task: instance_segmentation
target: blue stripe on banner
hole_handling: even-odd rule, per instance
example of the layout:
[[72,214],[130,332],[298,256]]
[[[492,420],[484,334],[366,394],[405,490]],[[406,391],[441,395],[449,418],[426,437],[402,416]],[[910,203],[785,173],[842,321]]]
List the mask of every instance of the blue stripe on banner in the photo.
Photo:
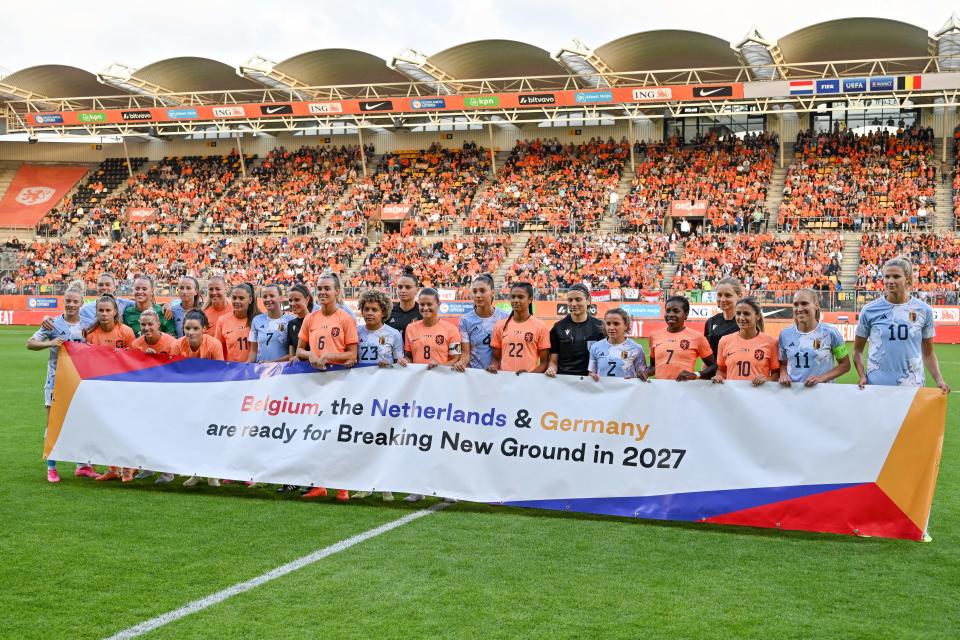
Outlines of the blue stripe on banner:
[[[87,379],[106,381],[173,383],[198,383],[243,381],[260,379],[283,375],[296,375],[320,372],[306,361],[255,364],[228,362],[205,359],[190,358],[173,361],[153,367]],[[330,365],[325,371],[335,371],[345,369],[340,365]],[[378,366],[374,363],[358,363],[355,367]]]
[[854,486],[859,486],[866,483],[851,483],[847,484],[808,485],[697,492],[652,496],[572,499],[505,502],[507,506],[539,508],[649,519],[696,521],[754,507]]
[[811,95],[815,92],[811,89],[790,89],[790,95]]

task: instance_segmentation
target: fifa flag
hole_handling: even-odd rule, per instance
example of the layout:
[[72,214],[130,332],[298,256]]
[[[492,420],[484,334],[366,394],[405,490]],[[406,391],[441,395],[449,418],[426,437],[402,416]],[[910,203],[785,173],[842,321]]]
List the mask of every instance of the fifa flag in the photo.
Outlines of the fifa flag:
[[768,384],[653,381],[522,375],[418,366],[315,371],[305,363],[245,364],[161,356],[69,343],[61,348],[44,454],[49,458],[257,482],[407,492],[481,502],[633,518],[683,521],[922,540],[926,537],[944,433],[946,398],[938,390],[823,384],[811,389]]

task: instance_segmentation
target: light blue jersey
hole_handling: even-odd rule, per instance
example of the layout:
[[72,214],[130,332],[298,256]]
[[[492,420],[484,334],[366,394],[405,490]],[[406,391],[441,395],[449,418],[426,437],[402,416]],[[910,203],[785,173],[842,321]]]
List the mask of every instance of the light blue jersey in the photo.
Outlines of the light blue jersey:
[[358,362],[371,363],[380,363],[393,364],[403,357],[403,342],[401,334],[395,328],[385,325],[375,331],[371,331],[363,324],[359,324],[358,329]]
[[[81,322],[85,327],[89,327],[96,323],[96,299],[81,306],[79,313]],[[115,298],[118,308],[121,320],[124,313],[127,308],[135,303],[134,301],[126,298]]]
[[[32,337],[33,340],[48,341],[61,337],[64,341],[84,343],[83,326],[82,321],[74,324],[68,323],[62,315],[53,318],[53,328],[49,330],[39,328]],[[49,354],[47,374],[44,388],[45,402],[46,406],[50,406],[52,402],[52,393],[54,385],[59,349],[50,347]]]
[[[182,300],[176,299],[171,302],[171,310],[176,329],[176,336],[179,338],[184,337],[183,325],[186,314],[191,310],[184,310],[182,306]],[[195,308],[195,310],[202,312],[202,308]]]
[[869,340],[869,355],[866,367],[867,384],[875,385],[923,387],[924,383],[924,368],[921,349],[922,340],[933,338],[935,333],[933,311],[931,307],[917,298],[911,298],[904,304],[892,304],[884,297],[871,302],[861,309],[855,335]]
[[787,363],[787,370],[791,381],[795,383],[803,382],[812,376],[822,376],[833,369],[835,360],[839,360],[849,355],[849,350],[840,332],[834,326],[820,322],[811,332],[803,333],[794,325],[783,330],[779,337],[779,360]]
[[486,369],[491,363],[493,356],[491,341],[493,330],[498,321],[508,318],[510,314],[504,310],[495,308],[493,313],[490,317],[480,318],[474,309],[460,318],[459,327],[461,343],[470,343],[470,357],[469,368]]
[[257,349],[256,362],[263,362],[274,361],[289,355],[287,337],[287,324],[296,317],[292,314],[286,313],[275,319],[271,319],[265,312],[254,317],[251,324],[249,338],[250,342],[258,345]]
[[590,355],[588,371],[597,374],[602,377],[637,377],[646,370],[646,359],[644,350],[640,345],[631,339],[627,339],[622,343],[612,346],[607,338],[591,345],[589,351]]

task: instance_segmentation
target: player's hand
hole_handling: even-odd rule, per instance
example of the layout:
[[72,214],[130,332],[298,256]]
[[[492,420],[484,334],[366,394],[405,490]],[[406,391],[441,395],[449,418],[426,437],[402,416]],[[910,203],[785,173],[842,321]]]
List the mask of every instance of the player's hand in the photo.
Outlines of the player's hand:
[[519,376],[520,375],[524,373],[527,373],[527,370],[523,369],[522,369],[515,371],[515,375]]
[[486,371],[495,374],[498,372],[498,367],[496,363],[492,361],[490,365],[486,368]]
[[41,324],[41,328],[48,331],[52,330],[54,325],[54,318],[51,316],[45,316]]
[[712,383],[715,384],[723,384],[724,382],[724,378],[718,372],[712,379]]
[[867,379],[865,376],[861,376],[858,383],[858,389],[863,390],[867,384]]
[[767,380],[768,379],[764,376],[757,376],[753,379],[752,384],[754,387],[758,387],[764,384]]
[[52,343],[52,347],[57,349],[64,344],[65,340],[61,337],[57,337],[51,341]]
[[326,368],[327,360],[325,355],[321,356],[317,356],[311,352],[309,359],[310,364],[315,368],[321,370],[325,370]]
[[149,348],[144,351],[144,352],[148,354],[156,354],[156,352],[153,348]]
[[462,360],[458,360],[452,367],[453,370],[457,372],[461,372],[461,373],[465,371],[466,367]]
[[640,370],[642,371],[638,371],[636,378],[642,382],[650,382],[650,380],[647,375],[646,370]]
[[167,320],[173,319],[173,315],[171,303],[167,302],[162,305],[163,317]]
[[351,368],[357,364],[357,360],[355,357],[351,357],[342,364],[346,368]]
[[406,367],[409,363],[409,362],[405,357],[401,357],[395,362],[398,364],[403,367]]
[[791,388],[792,382],[787,372],[781,372],[779,379],[779,384],[784,387]]
[[432,362],[427,364],[427,370],[431,370],[437,367],[439,365],[436,363]]
[[814,375],[807,378],[807,379],[804,383],[804,387],[813,387],[824,381],[818,376]]
[[549,365],[545,372],[546,377],[555,378],[557,374],[557,369],[558,368],[553,365]]
[[936,382],[937,387],[941,390],[942,394],[946,395],[950,393],[951,389],[949,385],[942,379]]
[[599,382],[599,377],[598,373],[594,372],[590,372],[592,373],[589,373],[590,378],[595,382]]
[[675,380],[681,382],[685,381],[689,381],[698,379],[697,375],[693,372],[689,371],[681,371]]

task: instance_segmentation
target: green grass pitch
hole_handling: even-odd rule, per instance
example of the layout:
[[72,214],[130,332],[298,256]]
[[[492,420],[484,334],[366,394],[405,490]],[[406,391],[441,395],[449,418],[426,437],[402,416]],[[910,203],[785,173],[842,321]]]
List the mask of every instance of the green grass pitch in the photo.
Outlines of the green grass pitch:
[[[932,544],[654,521],[633,521],[460,503],[148,634],[146,638],[286,639],[303,638],[735,638],[956,638],[960,627],[960,440],[957,433],[959,405],[955,394],[950,402],[942,466],[931,521]],[[149,483],[99,485],[72,476],[72,465],[60,464],[62,483],[49,486],[40,457],[44,417],[41,392],[47,355],[25,351],[28,328],[0,329],[0,402],[5,414],[0,430],[0,638],[102,638],[422,507],[372,498],[345,504],[303,502],[265,488],[155,486]],[[940,346],[938,352],[947,381],[960,391],[960,346]],[[162,398],[165,410],[178,410],[176,398]]]

